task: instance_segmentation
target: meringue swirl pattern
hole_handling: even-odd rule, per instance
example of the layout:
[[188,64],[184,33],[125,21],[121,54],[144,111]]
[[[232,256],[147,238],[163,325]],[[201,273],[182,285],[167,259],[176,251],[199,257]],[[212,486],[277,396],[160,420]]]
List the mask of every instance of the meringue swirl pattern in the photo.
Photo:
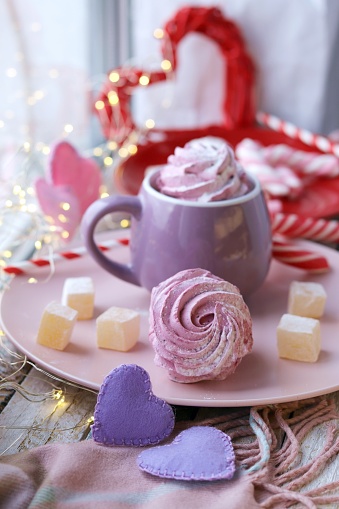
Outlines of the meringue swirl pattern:
[[244,195],[248,190],[245,172],[235,159],[233,150],[223,139],[215,137],[204,137],[187,142],[184,147],[176,147],[173,155],[169,156],[166,165],[162,168],[156,183],[156,187],[162,193],[174,197],[187,200],[205,202],[224,200]]
[[153,288],[151,296],[149,338],[155,352],[155,364],[167,369],[170,379],[177,382],[190,383],[206,380],[224,380],[235,371],[242,358],[252,350],[253,343],[251,314],[237,287],[205,270],[197,268],[182,271]]

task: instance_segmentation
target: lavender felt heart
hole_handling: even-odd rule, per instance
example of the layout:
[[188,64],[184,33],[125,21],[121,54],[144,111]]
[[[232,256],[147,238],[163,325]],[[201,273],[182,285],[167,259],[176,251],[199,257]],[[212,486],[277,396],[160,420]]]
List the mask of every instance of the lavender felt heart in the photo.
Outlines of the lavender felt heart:
[[235,457],[232,444],[228,435],[215,428],[206,426],[195,426],[182,432],[169,444],[148,449],[139,454],[137,461],[140,469],[151,474],[159,477],[182,480],[205,481],[224,479],[232,479],[235,469]]
[[174,427],[175,420],[172,408],[164,401],[158,398],[152,393],[149,375],[142,367],[132,364],[123,364],[110,372],[104,380],[101,386],[97,400],[92,428],[92,435],[95,442],[110,446],[144,446],[158,443],[170,435]]

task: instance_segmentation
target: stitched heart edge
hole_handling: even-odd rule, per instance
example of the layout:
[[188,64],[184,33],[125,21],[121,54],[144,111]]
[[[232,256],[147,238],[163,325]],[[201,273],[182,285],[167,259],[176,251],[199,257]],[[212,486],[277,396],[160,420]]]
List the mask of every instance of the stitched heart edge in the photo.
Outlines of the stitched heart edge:
[[[107,375],[102,384],[98,396],[94,416],[94,423],[91,427],[92,436],[95,442],[99,443],[106,446],[126,446],[143,447],[149,445],[156,445],[168,437],[174,429],[175,422],[175,418],[173,410],[167,402],[159,398],[153,394],[150,378],[148,372],[140,366],[135,364],[123,364],[114,369],[109,375]],[[141,373],[145,387],[145,393],[148,394],[148,401],[154,403],[162,408],[167,408],[169,416],[169,422],[162,434],[158,435],[145,436],[137,440],[131,440],[126,437],[118,441],[113,438],[108,440],[100,440],[94,436],[101,431],[103,426],[100,417],[100,411],[101,401],[104,396],[105,389],[119,369],[129,370],[133,368]]]

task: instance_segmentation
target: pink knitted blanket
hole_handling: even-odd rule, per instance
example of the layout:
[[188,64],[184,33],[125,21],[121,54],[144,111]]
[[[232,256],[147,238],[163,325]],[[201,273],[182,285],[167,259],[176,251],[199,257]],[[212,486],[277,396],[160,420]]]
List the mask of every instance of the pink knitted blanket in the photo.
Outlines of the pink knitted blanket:
[[[232,439],[235,448],[237,471],[232,481],[190,482],[157,478],[138,469],[136,460],[141,448],[125,447],[108,447],[94,443],[92,439],[72,444],[54,444],[46,445],[13,455],[1,456],[0,461],[0,509],[87,509],[130,508],[155,509],[163,508],[180,509],[287,508],[298,503],[298,507],[316,508],[325,503],[337,508],[339,496],[335,494],[339,481],[310,491],[307,486],[319,473],[329,460],[339,453],[339,440],[337,434],[338,413],[333,402],[325,398],[319,398],[308,402],[298,409],[298,403],[251,409],[247,414],[242,410],[232,415],[226,412],[214,418],[200,421],[199,425],[214,426],[226,432]],[[320,423],[327,423],[327,431],[320,454],[308,463],[301,465],[301,443],[312,428]],[[178,422],[169,442],[179,432],[198,422]]]

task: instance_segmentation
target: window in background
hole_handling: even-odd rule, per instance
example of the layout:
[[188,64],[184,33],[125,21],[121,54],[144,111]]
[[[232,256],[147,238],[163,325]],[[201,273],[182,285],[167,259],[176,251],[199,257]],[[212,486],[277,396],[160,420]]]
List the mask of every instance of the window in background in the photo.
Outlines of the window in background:
[[81,146],[88,147],[91,143],[89,126],[92,114],[90,99],[90,95],[103,82],[106,71],[128,59],[128,1],[88,0],[57,0],[3,0],[0,4],[1,45],[0,60],[1,93],[0,98],[0,145],[1,151],[11,152],[17,145],[27,142],[33,144],[48,145],[63,136],[69,136]]
[[[90,26],[88,38],[89,58],[90,71],[92,78],[92,91],[98,91],[104,80],[106,75],[110,70],[127,63],[131,57],[131,0],[87,0],[89,7],[89,26]],[[94,127],[92,131],[92,144],[95,145],[103,141],[100,127],[99,127],[96,115],[92,120]]]
[[83,0],[76,0],[69,2],[62,0],[58,2],[35,0],[6,1],[0,3],[1,44],[7,51],[1,51],[0,63],[1,83],[0,116],[2,123],[1,149],[10,153],[19,145],[28,143],[33,147],[42,149],[60,137],[73,133],[82,144],[87,138],[88,119],[87,89],[89,83],[87,46],[88,28],[88,13]]
[[[42,173],[52,145],[65,138],[80,150],[90,155],[92,147],[104,141],[93,111],[93,97],[105,79],[107,71],[125,61],[129,54],[129,0],[57,0],[1,0],[0,5],[0,187],[1,210],[0,251],[18,236],[16,226],[29,224],[37,230],[41,225],[31,223],[20,208],[20,199],[17,194],[18,208],[14,207],[9,195],[16,192],[26,193],[32,181]],[[21,238],[17,248],[22,246]]]

